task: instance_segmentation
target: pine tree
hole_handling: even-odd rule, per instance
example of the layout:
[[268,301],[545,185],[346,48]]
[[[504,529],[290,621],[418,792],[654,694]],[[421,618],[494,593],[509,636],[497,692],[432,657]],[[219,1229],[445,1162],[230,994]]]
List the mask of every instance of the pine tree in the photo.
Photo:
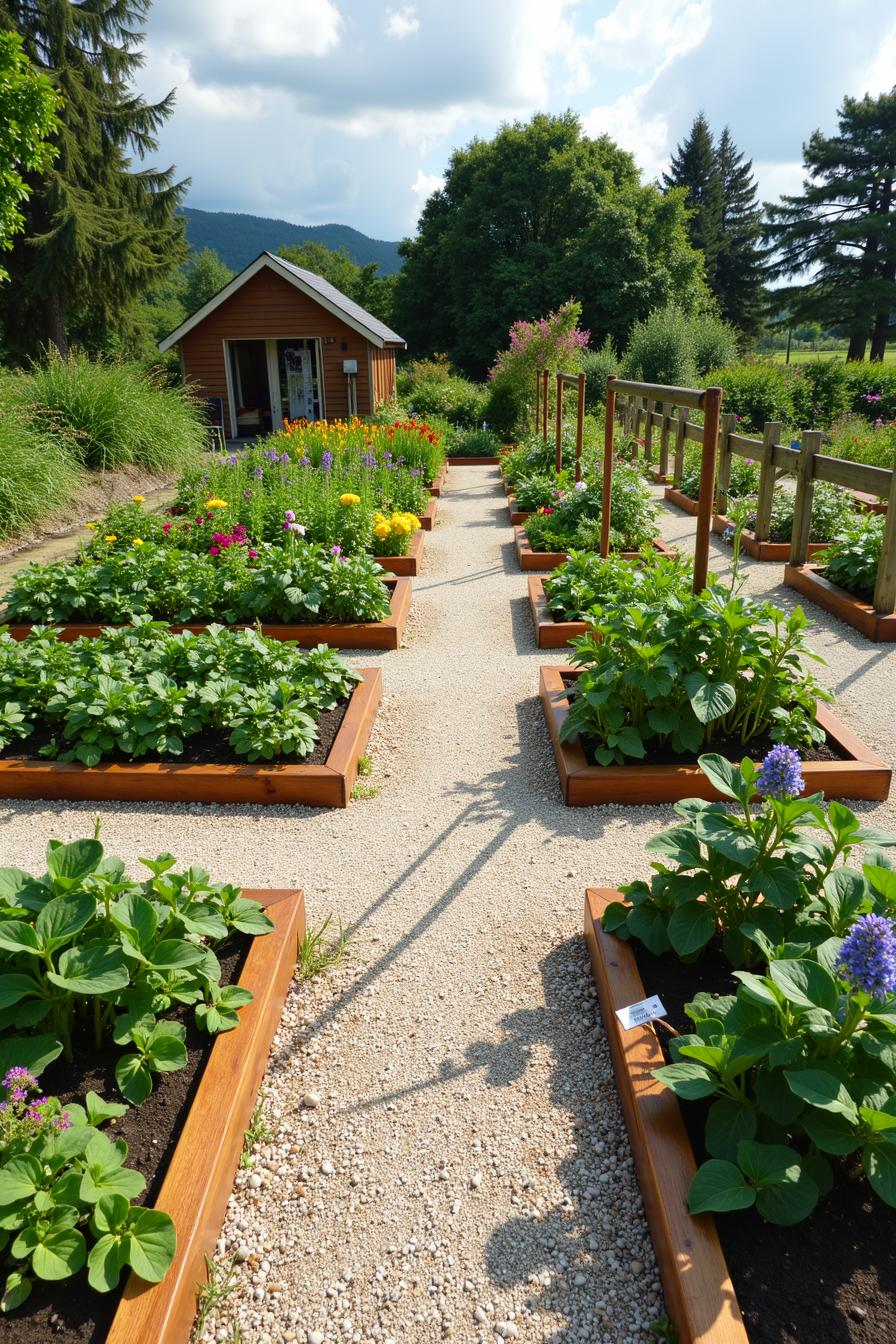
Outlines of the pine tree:
[[160,170],[132,164],[132,154],[141,160],[157,148],[156,134],[172,110],[173,94],[151,105],[133,91],[132,79],[144,62],[139,46],[151,0],[0,0],[0,28],[19,32],[31,64],[48,75],[61,98],[60,128],[54,138],[57,153],[51,165],[27,182],[32,192],[24,209],[25,229],[9,258],[11,281],[4,294],[6,344],[20,354],[37,352],[48,341],[65,353],[73,328],[114,328],[139,295],[187,257],[182,220],[175,215],[188,183],[174,181],[174,169]]
[[780,204],[768,208],[767,238],[777,253],[776,277],[808,275],[807,282],[777,291],[794,321],[819,321],[826,329],[836,325],[849,332],[848,360],[862,360],[870,337],[870,359],[883,360],[890,329],[890,316],[896,307],[896,88],[878,97],[846,98],[838,113],[839,133],[829,137],[816,130],[802,150],[806,174],[801,195],[784,196]]
[[703,253],[706,278],[710,288],[714,289],[717,264],[722,242],[724,207],[723,187],[716,150],[706,117],[701,110],[695,119],[689,134],[672,155],[669,172],[663,176],[664,188],[682,187],[687,190],[687,206],[691,213],[688,223],[691,245]]
[[729,129],[725,127],[718,142],[716,158],[723,196],[722,235],[716,263],[713,287],[722,316],[746,337],[755,338],[761,330],[765,303],[764,284],[765,264],[761,248],[761,209],[757,203],[757,187],[752,172],[752,161],[746,160],[733,141]]

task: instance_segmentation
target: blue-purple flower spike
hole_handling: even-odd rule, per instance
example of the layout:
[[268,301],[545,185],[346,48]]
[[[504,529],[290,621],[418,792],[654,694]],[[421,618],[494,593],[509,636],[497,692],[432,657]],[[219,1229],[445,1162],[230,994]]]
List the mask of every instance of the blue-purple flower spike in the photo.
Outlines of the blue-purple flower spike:
[[850,930],[841,949],[836,966],[838,973],[856,989],[863,991],[876,1000],[883,1000],[896,991],[896,929],[890,919],[880,915],[868,914],[859,918]]
[[779,800],[800,795],[805,786],[802,774],[800,757],[794,749],[782,744],[778,744],[770,750],[764,759],[756,779],[756,789],[762,795]]

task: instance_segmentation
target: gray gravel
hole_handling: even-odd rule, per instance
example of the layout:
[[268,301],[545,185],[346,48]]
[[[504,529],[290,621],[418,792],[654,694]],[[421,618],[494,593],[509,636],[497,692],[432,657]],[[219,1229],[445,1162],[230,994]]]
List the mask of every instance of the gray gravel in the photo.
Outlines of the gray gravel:
[[[564,658],[535,648],[496,468],[453,468],[415,595],[407,648],[395,654],[356,656],[358,666],[382,661],[386,695],[372,741],[376,795],[340,813],[296,808],[110,805],[102,809],[107,849],[128,858],[167,850],[244,886],[304,886],[312,926],[332,911],[351,933],[351,955],[328,975],[291,991],[265,1082],[265,1112],[276,1135],[239,1175],[217,1255],[222,1268],[234,1258],[237,1286],[202,1338],[228,1340],[237,1321],[246,1344],[392,1340],[395,1344],[512,1339],[647,1344],[647,1328],[664,1309],[581,937],[583,887],[614,884],[646,871],[643,842],[670,819],[666,807],[567,809],[562,806],[537,696],[537,665]],[[836,689],[840,716],[888,761],[896,757],[896,651],[874,646],[815,610],[815,646],[830,662],[820,675]],[[95,807],[8,801],[1,805],[0,862],[38,867],[47,835],[69,838],[89,831]],[[792,601],[778,583],[782,568],[749,563],[749,587]],[[669,511],[664,533],[682,546],[693,536],[694,520]],[[896,827],[894,804],[855,806],[882,826]],[[731,552],[715,542],[713,565],[724,570]]]

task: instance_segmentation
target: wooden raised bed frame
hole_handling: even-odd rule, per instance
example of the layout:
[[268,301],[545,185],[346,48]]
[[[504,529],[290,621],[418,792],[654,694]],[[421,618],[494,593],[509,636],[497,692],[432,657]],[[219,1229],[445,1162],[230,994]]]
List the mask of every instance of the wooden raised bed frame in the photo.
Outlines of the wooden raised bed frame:
[[394,556],[372,557],[383,569],[397,576],[410,577],[416,577],[419,572],[419,565],[422,559],[425,543],[423,527],[412,533],[407,553],[402,556]]
[[507,506],[511,525],[515,527],[525,524],[532,511],[520,510],[515,507],[516,503],[516,497],[512,491],[507,491]]
[[177,1231],[177,1252],[163,1281],[151,1286],[131,1272],[104,1344],[188,1344],[196,1311],[196,1288],[207,1279],[205,1257],[212,1254],[223,1223],[242,1148],[295,967],[297,944],[306,931],[303,891],[244,890],[243,896],[259,901],[275,925],[273,931],[252,940],[238,984],[252,990],[255,998],[240,1011],[240,1027],[216,1037],[154,1207],[172,1215]]
[[527,582],[529,603],[536,635],[536,641],[539,648],[559,648],[567,646],[573,638],[587,633],[590,627],[585,621],[554,621],[548,609],[543,580],[538,574],[530,574]]
[[[578,737],[561,743],[560,730],[570,709],[564,678],[579,676],[577,670],[564,666],[545,666],[540,669],[540,693],[565,803],[569,806],[588,806],[607,803],[640,804],[672,802],[691,797],[714,801],[724,800],[697,765],[641,765],[636,762],[603,767],[589,764]],[[892,771],[819,701],[816,708],[817,721],[831,743],[848,759],[833,761],[804,761],[801,766],[807,793],[822,791],[827,798],[844,798],[883,801],[888,797]]]
[[[381,622],[335,622],[280,624],[261,624],[260,631],[265,637],[285,641],[293,641],[304,648],[312,648],[323,642],[334,648],[390,650],[398,649],[406,626],[411,602],[412,582],[410,578],[393,578],[385,581],[390,590],[390,616]],[[65,643],[81,637],[97,638],[104,629],[123,627],[105,623],[69,623],[60,627],[59,638]],[[15,640],[25,640],[34,628],[31,624],[16,624],[7,626],[7,633]],[[172,632],[202,633],[208,629],[211,622],[171,625]],[[243,624],[226,627],[235,630],[257,627]]]
[[447,459],[442,465],[440,472],[436,480],[428,489],[431,497],[440,497],[445,487],[448,468]]
[[421,515],[419,515],[421,527],[423,531],[429,531],[433,530],[434,524],[439,502],[437,497],[431,496],[425,509]]
[[642,1000],[646,993],[630,946],[602,929],[599,921],[607,905],[621,897],[616,891],[590,888],[585,897],[584,932],[639,1182],[669,1314],[681,1344],[750,1344],[713,1218],[708,1214],[692,1216],[687,1211],[687,1192],[697,1167],[676,1097],[653,1077],[653,1070],[666,1062],[651,1024],[623,1031],[614,1010]]
[[324,765],[259,763],[244,764],[110,763],[88,767],[78,763],[9,758],[0,760],[0,798],[228,803],[277,804],[329,807],[347,807],[358,772],[358,759],[366,746],[381,696],[383,678],[379,668],[359,668],[363,680],[355,687],[341,724]]
[[787,563],[784,573],[784,583],[849,625],[874,642],[896,642],[896,614],[882,614],[876,611],[873,606],[827,580],[814,565],[795,566]]
[[480,456],[448,455],[447,460],[448,466],[458,466],[499,465],[501,461],[501,456]]
[[[514,540],[518,561],[523,571],[548,571],[557,568],[568,560],[568,553],[537,552],[532,549],[524,528],[517,526],[514,530]],[[662,555],[671,556],[677,552],[661,539],[655,539],[652,543],[655,550]],[[639,558],[638,551],[624,551],[619,553],[625,560],[635,560]]]
[[[753,531],[745,528],[741,534],[741,546],[744,553],[761,562],[785,563],[789,561],[791,550],[791,542],[758,541]],[[665,488],[664,498],[668,502],[692,516],[697,516],[698,502],[672,486]],[[714,533],[721,535],[729,528],[733,529],[734,523],[728,516],[714,513],[712,521],[712,529]],[[821,543],[809,543],[808,549],[810,555],[818,554],[829,546],[831,542]]]

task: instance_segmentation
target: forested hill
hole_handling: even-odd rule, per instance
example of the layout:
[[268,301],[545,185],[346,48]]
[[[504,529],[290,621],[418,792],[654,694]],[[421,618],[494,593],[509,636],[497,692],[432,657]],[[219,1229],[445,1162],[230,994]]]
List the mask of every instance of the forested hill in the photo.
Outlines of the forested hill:
[[401,265],[396,242],[373,239],[349,226],[337,224],[303,226],[276,219],[223,211],[208,211],[185,206],[183,213],[187,219],[187,240],[198,251],[205,247],[213,248],[231,269],[240,270],[264,250],[276,251],[285,244],[301,244],[308,241],[318,242],[333,250],[344,248],[356,265],[378,262],[381,275],[390,275],[399,270]]

